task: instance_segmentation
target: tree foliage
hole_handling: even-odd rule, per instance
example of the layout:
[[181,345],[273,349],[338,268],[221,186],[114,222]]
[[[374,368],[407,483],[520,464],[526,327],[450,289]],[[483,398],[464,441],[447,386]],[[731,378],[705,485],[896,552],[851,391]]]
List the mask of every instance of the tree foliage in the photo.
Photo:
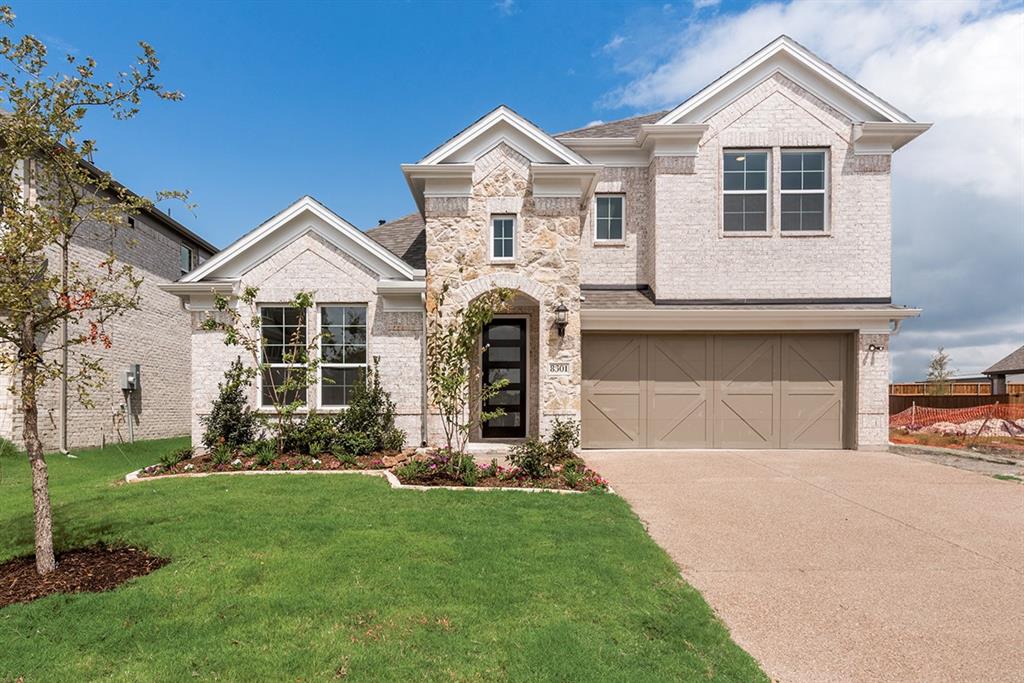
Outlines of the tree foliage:
[[471,431],[475,425],[505,414],[499,409],[492,411],[482,411],[477,421],[470,418],[469,402],[471,386],[481,386],[481,406],[509,383],[503,379],[490,384],[483,384],[478,359],[481,352],[479,341],[483,329],[508,303],[514,294],[513,290],[505,288],[489,290],[464,306],[453,308],[446,305],[451,283],[444,282],[439,292],[428,320],[427,341],[427,384],[430,400],[439,413],[448,451],[455,453],[463,453]]
[[220,444],[232,447],[240,447],[255,440],[258,422],[249,405],[244,389],[252,382],[240,358],[236,358],[224,373],[224,381],[218,385],[218,397],[213,401],[210,413],[200,419],[204,428],[203,443],[209,450]]
[[944,347],[939,347],[929,363],[926,379],[929,393],[933,395],[944,395],[949,393],[951,389],[950,381],[957,371],[951,368],[951,357],[944,351]]
[[315,305],[313,292],[299,291],[288,304],[298,311],[297,324],[291,337],[287,339],[279,374],[273,371],[262,350],[262,319],[258,301],[259,290],[255,287],[246,287],[236,299],[218,294],[215,299],[216,314],[204,320],[202,329],[223,332],[225,345],[238,347],[245,351],[252,362],[246,366],[244,378],[248,381],[260,376],[264,396],[270,398],[274,417],[267,424],[274,435],[279,455],[283,454],[291,431],[297,427],[297,413],[307,405],[305,398],[308,388],[317,384],[319,364],[318,343],[319,335],[308,336],[305,331],[308,315]]
[[[78,389],[79,399],[89,406],[89,393],[105,378],[97,355],[114,343],[107,322],[138,306],[142,277],[118,255],[131,245],[127,217],[149,208],[153,201],[132,193],[87,161],[96,149],[96,143],[81,134],[88,113],[98,110],[120,120],[135,117],[145,96],[174,101],[183,98],[179,92],[166,89],[157,80],[160,65],[154,49],[142,41],[136,62],[112,79],[99,77],[95,60],[68,55],[63,69],[51,66],[45,45],[33,36],[12,37],[15,16],[8,6],[0,6],[0,106],[5,110],[0,116],[0,224],[0,371],[15,379],[12,387],[24,420],[24,445],[32,466],[37,570],[45,574],[55,567],[47,470],[38,433],[39,389],[67,370],[69,385]],[[86,238],[104,254],[85,264],[76,260],[70,245],[79,238]],[[186,198],[183,192],[166,192],[156,196]]]

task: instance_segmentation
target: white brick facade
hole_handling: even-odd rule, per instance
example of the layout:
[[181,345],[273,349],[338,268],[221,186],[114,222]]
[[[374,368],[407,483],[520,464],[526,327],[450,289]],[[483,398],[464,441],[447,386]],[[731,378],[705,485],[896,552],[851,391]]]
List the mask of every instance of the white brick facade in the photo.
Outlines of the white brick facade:
[[[378,276],[336,247],[314,233],[307,233],[278,251],[243,275],[237,287],[258,287],[260,303],[287,303],[300,291],[312,292],[317,306],[337,304],[362,304],[367,306],[367,357],[380,357],[379,369],[382,383],[396,405],[396,425],[406,433],[407,443],[417,445],[421,442],[423,314],[412,312],[386,312],[377,291]],[[208,413],[226,369],[236,356],[251,367],[251,360],[240,347],[225,346],[222,333],[201,330],[202,319],[211,313],[193,313],[192,336],[192,438],[194,446],[201,446],[203,431],[200,418]],[[321,413],[337,409],[319,407],[318,388],[312,386],[308,392],[309,404]],[[319,333],[315,313],[307,319],[307,338],[311,339]],[[256,384],[249,387],[249,400],[254,409],[258,408]]]
[[[142,278],[140,310],[126,312],[106,324],[105,330],[112,338],[112,347],[106,350],[100,344],[76,347],[69,364],[69,374],[73,376],[76,370],[75,353],[79,352],[101,362],[105,374],[98,389],[90,392],[91,408],[78,401],[78,389],[72,384],[68,393],[68,445],[72,448],[127,441],[129,435],[124,394],[120,388],[120,373],[133,363],[141,366],[141,390],[134,394],[130,414],[136,439],[165,438],[189,433],[189,393],[191,370],[187,354],[189,343],[189,319],[178,298],[159,289],[159,285],[176,280],[180,275],[179,248],[184,241],[198,258],[207,258],[209,253],[196,244],[160,225],[151,217],[136,217],[134,229],[120,228],[113,246],[109,241],[109,227],[84,225],[72,244],[71,257],[85,274],[96,271],[112,245],[120,262],[130,264]],[[45,450],[55,450],[59,447],[60,401],[60,383],[55,381],[43,386],[39,396],[39,431]],[[0,402],[0,434],[20,444],[22,437],[22,420],[5,381]],[[60,255],[54,250],[50,263],[59,263]]]
[[[890,178],[887,164],[880,164],[880,170],[863,170],[862,162],[854,157],[849,139],[852,122],[783,76],[775,75],[709,120],[710,127],[701,142],[693,174],[656,174],[656,230],[654,254],[658,299],[670,300],[824,298],[886,298],[890,296],[891,231],[890,208]],[[780,231],[779,188],[779,149],[791,147],[829,148],[830,169],[829,229],[824,234],[804,235],[784,234]],[[724,234],[721,230],[722,202],[722,151],[726,149],[769,149],[773,172],[769,183],[770,227],[767,234]]]

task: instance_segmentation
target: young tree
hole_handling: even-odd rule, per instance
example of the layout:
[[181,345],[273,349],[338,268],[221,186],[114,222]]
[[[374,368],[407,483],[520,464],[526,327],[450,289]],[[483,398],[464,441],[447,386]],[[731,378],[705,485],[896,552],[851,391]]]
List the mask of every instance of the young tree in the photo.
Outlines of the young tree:
[[[94,141],[81,137],[83,122],[90,111],[103,111],[122,121],[137,115],[143,96],[179,101],[181,93],[167,90],[156,81],[160,64],[153,49],[143,42],[136,63],[112,80],[98,78],[94,59],[68,56],[66,73],[50,67],[45,45],[31,35],[16,38],[0,34],[0,105],[6,110],[0,116],[0,369],[15,380],[11,388],[23,419],[23,442],[31,464],[34,507],[36,569],[42,575],[55,569],[47,469],[38,432],[40,387],[64,374],[88,406],[88,391],[97,386],[103,375],[98,359],[89,355],[90,348],[109,348],[113,341],[104,323],[139,304],[140,279],[131,266],[118,260],[114,247],[128,229],[126,217],[152,206],[152,201],[132,193],[86,161],[96,148]],[[92,239],[110,246],[100,263],[78,263],[70,250],[77,235],[86,230]],[[14,28],[14,14],[8,6],[0,6],[0,28],[9,33]],[[159,193],[156,198],[183,197],[183,193]],[[74,371],[69,370],[68,355],[74,355]]]
[[935,354],[932,358],[929,363],[927,374],[928,392],[933,395],[941,395],[949,393],[950,389],[950,379],[957,372],[950,367],[951,357],[944,351],[944,347],[939,346]]
[[[511,289],[499,288],[484,293],[465,306],[450,311],[445,304],[451,284],[446,281],[441,288],[428,321],[427,338],[427,386],[430,399],[439,412],[448,451],[463,454],[472,427],[478,422],[470,419],[469,402],[471,386],[481,386],[481,405],[498,393],[508,382],[504,380],[485,385],[481,380],[479,363],[474,362],[480,354],[479,342],[482,329],[511,299],[515,292]],[[504,415],[503,410],[481,411],[479,423]]]
[[258,305],[258,287],[246,287],[235,302],[221,295],[215,297],[215,307],[218,314],[203,321],[203,330],[223,332],[225,345],[241,347],[251,359],[243,377],[247,384],[260,375],[265,398],[270,398],[275,420],[268,425],[275,436],[278,454],[283,454],[288,435],[295,426],[296,413],[306,405],[306,391],[317,383],[319,363],[318,344],[319,334],[307,339],[306,324],[308,313],[314,305],[314,293],[301,291],[296,294],[288,306],[296,312],[291,336],[283,341],[280,359],[270,356],[271,350],[262,343],[262,315]]

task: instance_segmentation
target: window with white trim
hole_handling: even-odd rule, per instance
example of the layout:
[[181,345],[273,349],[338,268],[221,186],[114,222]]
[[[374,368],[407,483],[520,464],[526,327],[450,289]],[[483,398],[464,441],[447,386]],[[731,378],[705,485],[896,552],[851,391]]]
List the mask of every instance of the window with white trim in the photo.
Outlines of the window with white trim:
[[730,150],[724,152],[723,163],[723,230],[727,232],[768,232],[768,183],[769,153],[765,150]]
[[363,305],[329,305],[320,307],[320,345],[321,353],[320,376],[320,404],[326,407],[344,407],[349,405],[353,387],[359,382],[367,366],[367,307]]
[[596,232],[595,237],[597,241],[622,241],[624,237],[624,205],[625,199],[624,195],[601,194],[596,196]]
[[181,244],[179,253],[180,269],[182,275],[186,274],[192,270],[194,266],[194,257],[193,250],[184,244]]
[[824,231],[826,211],[826,150],[781,150],[781,231]]
[[306,330],[303,312],[296,307],[284,305],[260,305],[261,335],[261,358],[265,365],[260,378],[260,406],[269,407],[276,404],[286,405],[296,401],[306,402],[306,391],[302,389],[287,391],[283,388],[286,382],[296,377],[296,370],[305,372],[306,356]]
[[491,259],[496,260],[511,260],[515,259],[516,225],[515,215],[496,215],[491,217]]

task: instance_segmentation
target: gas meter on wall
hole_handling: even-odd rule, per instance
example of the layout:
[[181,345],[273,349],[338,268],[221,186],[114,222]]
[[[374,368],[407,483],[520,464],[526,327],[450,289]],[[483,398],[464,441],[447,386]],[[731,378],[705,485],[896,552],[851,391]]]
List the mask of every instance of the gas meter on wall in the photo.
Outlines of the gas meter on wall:
[[121,373],[121,389],[125,391],[134,391],[139,389],[140,383],[140,364],[133,364]]

